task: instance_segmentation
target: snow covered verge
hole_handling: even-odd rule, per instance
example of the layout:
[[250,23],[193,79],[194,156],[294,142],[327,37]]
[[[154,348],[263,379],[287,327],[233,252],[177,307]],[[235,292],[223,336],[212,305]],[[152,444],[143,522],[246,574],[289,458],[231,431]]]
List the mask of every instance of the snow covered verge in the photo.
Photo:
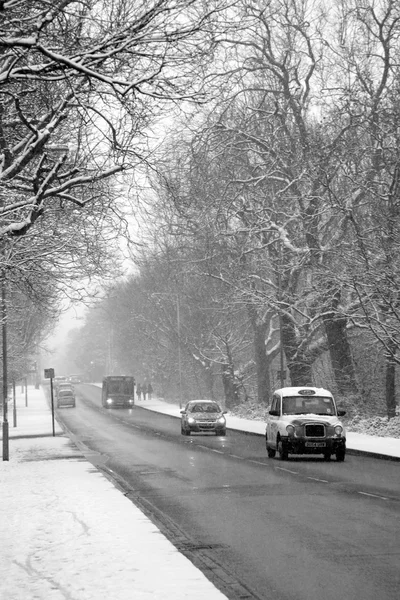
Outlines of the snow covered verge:
[[[400,438],[400,415],[389,420],[387,417],[377,416],[368,418],[359,416],[354,416],[349,419],[344,418],[343,422],[347,430],[352,432],[366,434],[366,435],[383,437]],[[230,409],[230,414],[234,416],[251,420],[266,421],[266,407],[256,403],[247,402]]]

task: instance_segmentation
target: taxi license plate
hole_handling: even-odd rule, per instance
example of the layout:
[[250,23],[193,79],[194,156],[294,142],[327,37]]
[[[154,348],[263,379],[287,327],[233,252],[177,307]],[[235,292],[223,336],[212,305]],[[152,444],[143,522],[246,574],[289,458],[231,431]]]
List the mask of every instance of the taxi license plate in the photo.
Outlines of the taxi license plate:
[[322,447],[326,447],[326,446],[325,442],[305,442],[305,446],[308,447],[318,448]]

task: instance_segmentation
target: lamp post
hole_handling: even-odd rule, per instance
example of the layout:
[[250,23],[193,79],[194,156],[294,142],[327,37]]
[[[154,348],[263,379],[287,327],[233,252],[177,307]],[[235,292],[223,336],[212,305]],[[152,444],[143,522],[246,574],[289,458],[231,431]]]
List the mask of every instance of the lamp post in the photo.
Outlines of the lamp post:
[[178,344],[178,359],[179,381],[179,407],[182,408],[182,378],[181,355],[181,348],[180,325],[180,305],[179,296],[177,293],[176,298],[177,321]]
[[3,461],[9,461],[9,433],[8,414],[7,416],[8,408],[7,398],[8,392],[7,369],[7,320],[6,297],[6,288],[5,271],[3,268],[1,287],[1,303],[2,325],[2,344],[3,362],[2,360],[3,368],[3,421],[2,425],[3,447]]
[[[280,306],[279,309],[279,316],[278,314],[279,322],[280,350],[280,368],[279,375],[281,388],[283,388],[285,385],[286,374],[284,368],[284,355],[283,332],[283,328],[282,311]],[[281,279],[282,257],[282,245],[280,240],[278,243],[279,255],[278,278],[278,299],[281,304],[282,301],[282,283]]]

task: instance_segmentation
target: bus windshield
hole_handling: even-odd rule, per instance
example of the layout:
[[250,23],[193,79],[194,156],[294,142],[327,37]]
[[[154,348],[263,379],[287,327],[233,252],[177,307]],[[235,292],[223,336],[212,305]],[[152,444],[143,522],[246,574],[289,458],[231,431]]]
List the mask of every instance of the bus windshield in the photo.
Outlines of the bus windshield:
[[133,392],[133,381],[132,377],[120,378],[110,378],[105,378],[104,383],[108,394],[112,394],[131,395]]

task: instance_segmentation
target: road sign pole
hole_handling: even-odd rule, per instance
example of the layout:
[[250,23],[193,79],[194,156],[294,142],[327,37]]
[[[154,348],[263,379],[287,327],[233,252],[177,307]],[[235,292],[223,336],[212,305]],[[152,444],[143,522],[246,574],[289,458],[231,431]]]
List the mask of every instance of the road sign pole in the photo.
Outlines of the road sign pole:
[[50,384],[51,396],[51,400],[52,420],[52,424],[53,438],[55,435],[55,426],[54,407],[53,387],[53,378],[50,378]]

